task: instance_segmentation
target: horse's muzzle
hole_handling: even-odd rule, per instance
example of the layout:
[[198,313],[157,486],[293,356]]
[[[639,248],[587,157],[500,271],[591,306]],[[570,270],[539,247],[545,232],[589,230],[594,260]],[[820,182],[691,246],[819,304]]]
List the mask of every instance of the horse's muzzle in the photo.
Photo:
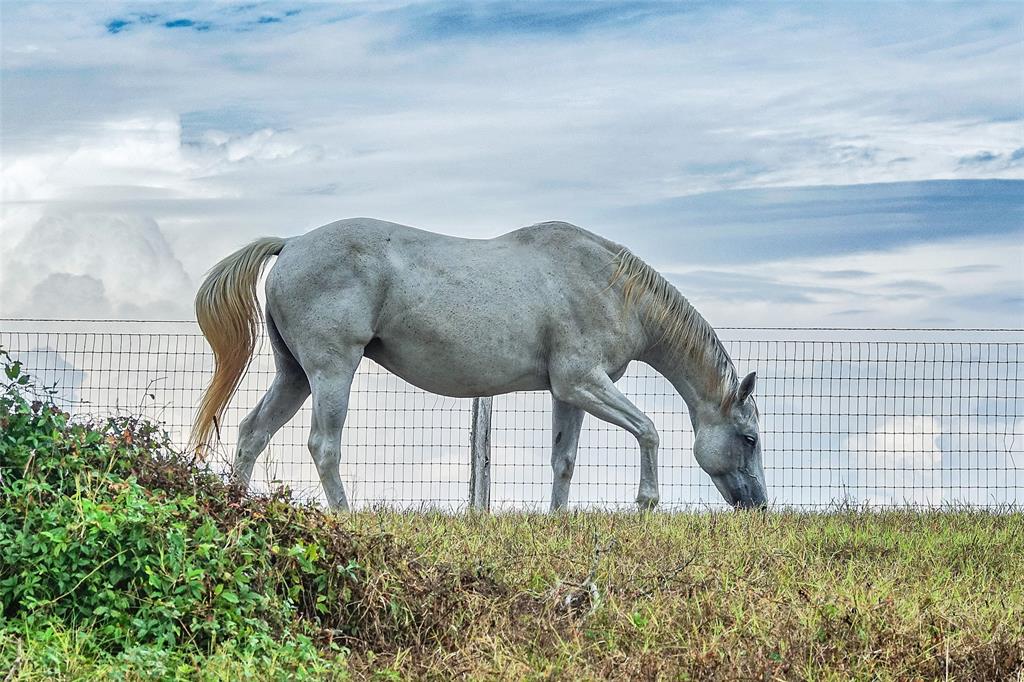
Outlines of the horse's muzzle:
[[765,509],[767,505],[767,495],[764,486],[759,479],[744,471],[740,470],[711,478],[727,503],[736,509]]
[[767,510],[768,507],[767,500],[763,498],[759,500],[750,499],[752,500],[739,500],[734,505],[734,509],[738,510],[747,510],[751,509],[758,510]]
[[768,506],[768,502],[766,492],[763,485],[755,479],[748,477],[746,483],[743,487],[742,491],[737,495],[733,502],[733,507],[737,510],[755,509],[760,510],[766,510]]

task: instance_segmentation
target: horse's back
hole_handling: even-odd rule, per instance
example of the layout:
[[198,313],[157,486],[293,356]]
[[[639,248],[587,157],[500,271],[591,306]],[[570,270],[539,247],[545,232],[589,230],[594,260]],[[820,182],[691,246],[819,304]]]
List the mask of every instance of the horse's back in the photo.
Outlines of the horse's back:
[[613,256],[623,247],[583,228],[563,221],[547,221],[519,228],[491,239],[472,239],[441,234],[397,223],[372,218],[358,217],[333,222],[288,241],[311,246],[320,251],[341,247],[347,254],[376,251],[382,254],[405,247],[435,249],[485,253],[490,249],[503,244],[516,244],[536,257],[568,249],[578,253],[582,249],[598,249]]
[[[369,218],[350,218],[328,224],[288,241],[275,268],[290,280],[317,280],[322,291],[338,286],[351,286],[357,278],[381,286],[399,283],[403,276],[414,277],[435,275],[441,281],[457,276],[463,286],[478,286],[486,289],[507,286],[512,280],[536,283],[538,277],[559,279],[559,273],[572,269],[603,270],[622,247],[572,224],[554,221],[524,227],[490,239],[470,239],[440,234],[396,223]],[[567,272],[573,281],[579,281],[584,272]]]
[[548,253],[569,250],[576,253],[585,251],[615,256],[623,247],[583,228],[563,221],[547,221],[518,229],[496,238],[512,240],[522,244],[524,248]]
[[[468,239],[437,234],[394,223],[362,218],[334,222],[288,242],[268,283],[268,302],[284,336],[346,333],[365,346],[367,355],[397,374],[430,391],[451,395],[472,395],[547,388],[550,357],[568,344],[606,345],[597,331],[620,325],[617,300],[607,292],[617,245],[568,223],[543,223],[516,230],[492,239]],[[609,352],[596,347],[591,355],[600,363]],[[277,320],[278,311],[292,320]]]

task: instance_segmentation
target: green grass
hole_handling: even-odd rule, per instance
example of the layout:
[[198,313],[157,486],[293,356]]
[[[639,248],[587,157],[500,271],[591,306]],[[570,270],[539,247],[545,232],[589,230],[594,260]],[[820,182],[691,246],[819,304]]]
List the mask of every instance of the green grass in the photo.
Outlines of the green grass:
[[138,645],[110,655],[93,630],[88,628],[70,628],[52,625],[19,633],[5,631],[0,637],[0,669],[8,673],[4,680],[43,681],[58,680],[152,680],[175,679],[232,680],[280,680],[299,679],[350,680],[343,659],[322,657],[288,643],[269,646],[260,654],[238,647],[233,641],[201,654],[188,649],[151,645]]

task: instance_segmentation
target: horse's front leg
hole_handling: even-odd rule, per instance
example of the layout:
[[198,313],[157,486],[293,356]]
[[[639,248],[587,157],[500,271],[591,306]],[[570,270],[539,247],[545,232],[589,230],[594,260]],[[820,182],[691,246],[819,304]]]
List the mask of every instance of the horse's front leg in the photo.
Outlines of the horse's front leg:
[[575,463],[584,410],[553,397],[552,451],[551,462],[553,470],[553,480],[551,504],[551,511],[567,508],[569,490]]
[[559,378],[552,376],[552,392],[560,399],[582,409],[599,418],[624,428],[636,437],[641,450],[640,465],[640,481],[636,502],[641,509],[652,509],[659,501],[657,466],[658,457],[659,437],[653,422],[618,390],[609,376],[598,370],[583,376]]

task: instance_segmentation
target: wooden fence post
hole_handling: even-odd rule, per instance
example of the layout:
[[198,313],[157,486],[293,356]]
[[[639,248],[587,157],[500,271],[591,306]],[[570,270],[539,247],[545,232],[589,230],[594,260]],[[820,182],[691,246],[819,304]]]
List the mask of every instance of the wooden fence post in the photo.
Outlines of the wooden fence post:
[[490,483],[491,479],[490,468],[490,437],[492,406],[492,397],[474,398],[472,410],[471,445],[470,500],[470,508],[487,512],[490,508]]

